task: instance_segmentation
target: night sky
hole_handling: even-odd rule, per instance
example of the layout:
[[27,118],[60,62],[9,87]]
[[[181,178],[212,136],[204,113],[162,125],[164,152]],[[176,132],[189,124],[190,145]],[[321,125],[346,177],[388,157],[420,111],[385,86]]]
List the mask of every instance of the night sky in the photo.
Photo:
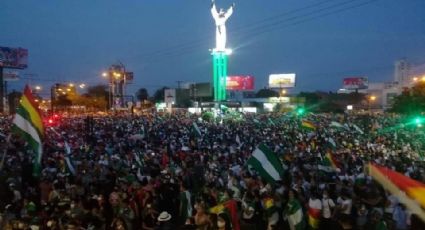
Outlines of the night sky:
[[[100,75],[109,65],[119,61],[125,64],[127,69],[135,73],[135,82],[128,87],[132,92],[141,87],[149,88],[150,93],[162,86],[177,87],[177,81],[203,82],[212,80],[212,69],[211,56],[208,50],[214,46],[215,28],[210,12],[210,0],[43,0],[0,0],[0,46],[23,47],[29,50],[29,68],[20,72],[22,80],[11,84],[12,88],[20,89],[26,83],[42,85],[46,89],[54,83],[65,81],[92,85],[104,81]],[[341,87],[342,78],[349,76],[368,76],[370,81],[392,81],[394,61],[403,57],[414,64],[425,64],[425,0],[236,0],[235,12],[227,23],[228,35],[228,47],[235,49],[229,60],[229,75],[247,74],[255,76],[257,89],[266,87],[268,74],[296,72],[297,76],[297,86],[292,92],[319,90],[335,90]],[[217,7],[229,7],[233,1],[227,0],[217,0]]]

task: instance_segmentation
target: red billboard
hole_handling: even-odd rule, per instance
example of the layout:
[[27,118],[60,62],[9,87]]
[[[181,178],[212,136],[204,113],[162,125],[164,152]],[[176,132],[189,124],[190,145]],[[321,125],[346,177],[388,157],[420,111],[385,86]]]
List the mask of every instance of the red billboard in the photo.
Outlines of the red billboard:
[[351,77],[349,78],[344,78],[343,81],[343,88],[346,89],[367,89],[368,87],[368,79],[364,77]]
[[23,69],[27,68],[28,51],[27,49],[19,48],[0,47],[0,67],[6,68],[17,69]]
[[226,88],[227,90],[240,91],[250,91],[254,90],[254,77],[250,76],[228,76],[227,79],[226,84]]

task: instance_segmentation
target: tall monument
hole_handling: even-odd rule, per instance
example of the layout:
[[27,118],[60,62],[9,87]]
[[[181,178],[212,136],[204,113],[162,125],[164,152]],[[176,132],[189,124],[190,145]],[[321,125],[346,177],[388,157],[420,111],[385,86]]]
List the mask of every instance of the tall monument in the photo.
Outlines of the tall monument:
[[217,10],[214,0],[212,0],[211,11],[213,17],[215,21],[216,29],[216,48],[212,49],[213,61],[213,73],[214,95],[214,101],[218,102],[221,101],[226,100],[226,89],[227,67],[228,56],[231,52],[231,49],[226,49],[227,35],[225,23],[232,14],[235,4],[233,3],[231,7],[226,11],[223,9]]

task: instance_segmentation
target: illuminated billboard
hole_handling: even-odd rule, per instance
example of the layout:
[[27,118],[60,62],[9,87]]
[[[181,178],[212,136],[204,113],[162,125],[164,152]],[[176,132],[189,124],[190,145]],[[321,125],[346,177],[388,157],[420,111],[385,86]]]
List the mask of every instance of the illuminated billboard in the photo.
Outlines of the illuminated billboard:
[[291,88],[295,86],[295,80],[296,76],[295,73],[290,73],[286,74],[273,74],[269,75],[269,87],[272,88]]
[[14,69],[23,69],[27,68],[28,54],[28,49],[18,48],[0,47],[0,67]]
[[164,99],[165,103],[170,104],[174,104],[176,101],[176,90],[174,89],[165,89],[164,92]]
[[227,90],[238,91],[250,91],[254,90],[254,77],[250,76],[228,76],[226,80],[226,88]]
[[365,77],[352,77],[348,78],[344,78],[343,81],[343,88],[345,89],[349,89],[353,90],[358,89],[367,89],[368,87],[368,79]]

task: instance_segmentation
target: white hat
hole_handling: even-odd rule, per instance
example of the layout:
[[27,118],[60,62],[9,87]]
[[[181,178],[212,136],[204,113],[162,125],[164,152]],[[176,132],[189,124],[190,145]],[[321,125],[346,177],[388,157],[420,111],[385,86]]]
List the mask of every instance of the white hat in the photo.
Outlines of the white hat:
[[168,212],[164,211],[165,212],[161,212],[161,213],[158,217],[158,221],[163,222],[170,220],[172,217]]

